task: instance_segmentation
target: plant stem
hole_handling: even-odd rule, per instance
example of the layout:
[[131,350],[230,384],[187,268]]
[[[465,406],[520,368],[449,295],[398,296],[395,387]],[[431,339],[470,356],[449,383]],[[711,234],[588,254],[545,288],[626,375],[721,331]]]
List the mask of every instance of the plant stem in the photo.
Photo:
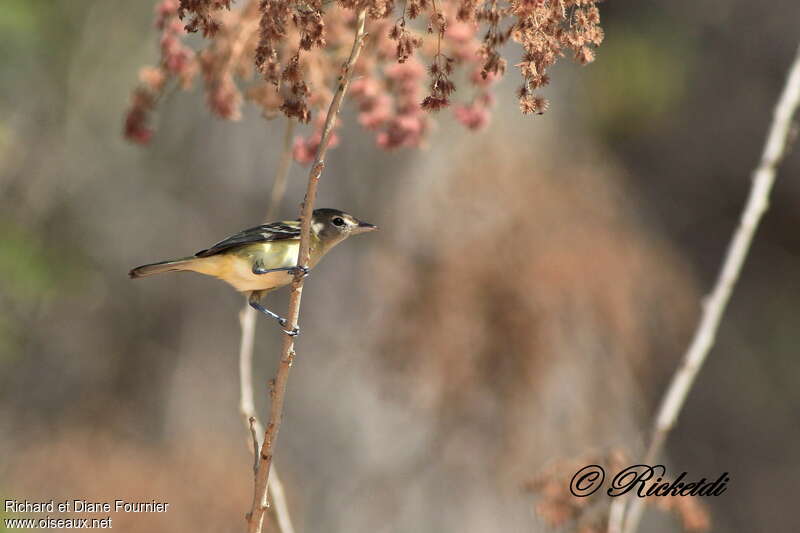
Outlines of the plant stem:
[[[775,178],[778,165],[786,153],[792,127],[792,119],[800,103],[800,47],[798,49],[782,92],[775,108],[773,118],[760,162],[753,173],[749,196],[738,226],[729,245],[722,267],[711,293],[704,303],[702,316],[690,345],[673,377],[663,398],[656,417],[651,441],[645,456],[644,464],[650,465],[658,458],[666,440],[679,415],[698,373],[713,345],[721,320],[750,248],[757,226],[768,207],[769,197]],[[624,533],[635,533],[641,519],[643,499],[634,497],[629,510],[625,515]]]
[[[356,32],[350,55],[345,64],[327,114],[318,151],[310,172],[307,189],[301,212],[301,232],[298,265],[307,267],[309,262],[311,222],[319,179],[324,168],[324,159],[341,104],[350,82],[355,64],[363,46],[365,34],[366,8],[361,8],[357,14]],[[275,443],[280,427],[289,371],[295,356],[293,335],[284,335],[281,356],[271,392],[272,403],[269,422],[267,426],[259,457],[259,464],[256,476],[252,509],[248,517],[248,533],[260,533],[267,502],[267,489]],[[298,271],[293,279],[287,316],[287,330],[297,328],[304,280],[302,272]]]
[[293,119],[287,117],[287,123],[284,135],[284,144],[280,162],[273,185],[270,198],[270,203],[267,211],[266,222],[270,222],[277,216],[280,205],[285,193],[288,176],[292,161],[292,141],[295,123]]
[[[253,451],[256,461],[254,465],[254,476],[258,471],[258,451],[260,447],[258,436],[264,433],[263,427],[257,417],[254,402],[252,366],[257,313],[245,298],[245,304],[239,315],[241,331],[239,358],[240,380],[240,400],[239,409],[246,427],[253,435],[252,441]],[[292,119],[287,119],[283,148],[280,161],[273,182],[270,207],[267,217],[267,222],[272,217],[271,213],[281,201],[291,163],[291,142],[294,125]],[[269,494],[273,503],[272,508],[280,533],[294,533],[282,484],[278,475],[274,468],[268,486]],[[280,182],[280,195],[276,194]]]

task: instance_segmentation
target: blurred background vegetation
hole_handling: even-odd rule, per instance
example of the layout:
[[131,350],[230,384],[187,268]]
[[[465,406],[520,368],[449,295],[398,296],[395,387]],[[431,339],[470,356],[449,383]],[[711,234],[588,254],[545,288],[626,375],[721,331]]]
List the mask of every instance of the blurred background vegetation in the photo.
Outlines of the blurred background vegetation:
[[[542,117],[520,117],[512,93],[517,77],[511,70],[498,90],[498,109],[487,131],[466,133],[444,112],[424,151],[380,152],[347,112],[343,144],[330,154],[318,205],[343,208],[385,229],[338,249],[311,277],[303,308],[303,327],[276,462],[284,477],[295,520],[304,531],[547,531],[522,486],[550,461],[610,447],[641,453],[650,414],[691,333],[702,295],[713,280],[743,203],[786,70],[799,40],[796,1],[777,0],[763,10],[744,0],[653,3],[619,0],[600,5],[607,39],[589,67],[559,64],[547,91],[552,110]],[[167,515],[119,518],[124,531],[239,531],[250,494],[250,460],[239,418],[237,360],[239,297],[221,284],[187,274],[133,283],[125,275],[132,265],[188,254],[263,218],[284,123],[264,121],[252,107],[239,124],[210,118],[200,94],[172,95],[160,104],[157,135],[145,149],[123,142],[120,122],[139,67],[157,57],[149,2],[6,0],[0,18],[0,495],[19,498],[162,499],[174,504]],[[708,502],[716,531],[790,530],[794,520],[793,481],[800,472],[800,404],[797,311],[800,300],[800,158],[795,152],[782,165],[771,206],[724,321],[718,342],[669,443],[669,464],[696,477],[731,473],[729,492]],[[280,337],[272,323],[260,322],[256,352],[259,391],[273,372]],[[302,197],[305,170],[295,165],[281,216],[294,217]],[[651,515],[648,531],[674,527],[673,521]],[[273,309],[286,307],[283,294],[270,297]]]

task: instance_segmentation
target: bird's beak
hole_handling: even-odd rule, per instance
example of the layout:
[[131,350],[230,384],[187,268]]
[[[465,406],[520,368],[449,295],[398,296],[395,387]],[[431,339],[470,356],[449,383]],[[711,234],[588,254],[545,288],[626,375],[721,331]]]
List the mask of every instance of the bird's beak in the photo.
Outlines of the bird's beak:
[[375,225],[361,221],[359,221],[359,224],[353,228],[352,233],[354,234],[358,234],[373,231],[379,228]]

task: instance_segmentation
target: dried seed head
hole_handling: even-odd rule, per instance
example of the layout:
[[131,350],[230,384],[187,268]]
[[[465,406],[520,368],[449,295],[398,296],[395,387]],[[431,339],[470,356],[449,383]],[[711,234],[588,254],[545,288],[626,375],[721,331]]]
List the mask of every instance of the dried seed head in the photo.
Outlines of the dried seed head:
[[[419,146],[430,129],[430,113],[451,104],[456,120],[469,129],[479,129],[489,123],[493,86],[505,74],[507,63],[502,46],[513,40],[522,48],[522,59],[516,66],[523,82],[517,96],[523,114],[542,114],[549,103],[535,92],[549,83],[549,70],[559,58],[567,56],[584,65],[594,60],[596,48],[604,39],[596,0],[426,0],[337,0],[332,4],[319,0],[239,0],[232,9],[232,0],[158,0],[155,17],[160,57],[158,64],[141,70],[139,86],[134,90],[125,123],[125,135],[136,142],[145,142],[152,137],[148,119],[165,88],[176,85],[185,90],[200,73],[208,106],[215,115],[232,120],[240,117],[243,98],[258,105],[264,117],[273,118],[281,114],[306,122],[321,120],[328,106],[352,42],[356,9],[368,9],[368,38],[357,66],[351,94],[358,104],[358,123],[374,133],[378,145],[386,149]],[[185,43],[186,31],[202,32],[208,39],[196,52]],[[311,137],[295,153],[305,156],[314,150]],[[464,79],[456,91],[455,79]]]

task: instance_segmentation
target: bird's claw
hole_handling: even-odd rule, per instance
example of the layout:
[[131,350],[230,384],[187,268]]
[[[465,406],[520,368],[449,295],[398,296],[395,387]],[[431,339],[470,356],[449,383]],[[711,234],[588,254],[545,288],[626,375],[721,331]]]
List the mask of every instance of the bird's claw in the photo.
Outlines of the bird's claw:
[[306,266],[299,265],[294,267],[289,271],[294,275],[296,275],[300,274],[302,278],[307,278],[310,272],[310,268]]
[[[300,334],[300,330],[297,326],[291,330],[285,330],[284,328],[283,332],[291,337],[295,337]],[[286,324],[281,324],[284,325]]]

